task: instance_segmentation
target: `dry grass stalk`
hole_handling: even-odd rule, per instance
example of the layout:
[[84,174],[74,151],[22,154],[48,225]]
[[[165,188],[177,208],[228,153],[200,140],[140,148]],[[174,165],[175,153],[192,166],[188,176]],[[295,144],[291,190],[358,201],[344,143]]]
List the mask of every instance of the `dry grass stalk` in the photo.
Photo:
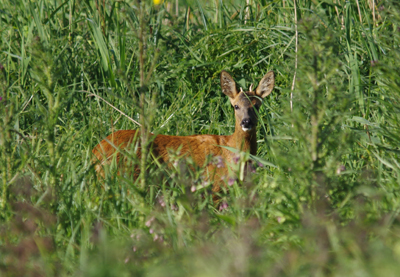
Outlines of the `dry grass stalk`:
[[360,23],[362,24],[362,18],[360,9],[359,2],[360,1],[356,0],[358,11]]
[[298,42],[298,38],[297,19],[297,9],[296,0],[294,0],[294,4],[295,20],[295,39],[296,37],[295,46],[295,70],[294,74],[291,88],[290,101],[290,106],[292,112],[293,110],[293,92],[295,84],[296,77],[297,71],[297,64],[298,58],[297,60]]

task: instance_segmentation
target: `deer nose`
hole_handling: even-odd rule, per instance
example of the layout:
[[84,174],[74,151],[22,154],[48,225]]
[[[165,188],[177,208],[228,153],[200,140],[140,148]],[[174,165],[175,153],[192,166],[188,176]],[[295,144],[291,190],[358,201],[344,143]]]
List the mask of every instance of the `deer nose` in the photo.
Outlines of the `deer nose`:
[[242,128],[251,128],[251,119],[249,118],[245,118],[247,119],[243,119],[241,123]]

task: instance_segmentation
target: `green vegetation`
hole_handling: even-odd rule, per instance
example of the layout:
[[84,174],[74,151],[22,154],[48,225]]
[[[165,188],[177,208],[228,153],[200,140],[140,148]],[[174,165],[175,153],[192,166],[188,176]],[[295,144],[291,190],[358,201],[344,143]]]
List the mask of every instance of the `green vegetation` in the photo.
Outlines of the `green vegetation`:
[[[397,276],[400,269],[400,77],[400,5],[397,0],[251,1],[168,1],[158,6],[149,1],[10,0],[0,2],[0,269],[1,276],[66,275],[97,276],[278,276]],[[200,174],[183,165],[167,169],[152,164],[151,159],[138,161],[130,154],[130,159],[145,169],[136,181],[131,175],[117,175],[114,164],[106,169],[106,179],[97,178],[91,160],[91,149],[107,135],[116,130],[131,129],[174,135],[209,134],[228,135],[234,131],[234,113],[227,97],[222,94],[219,83],[221,69],[230,72],[240,86],[247,89],[271,69],[276,72],[276,87],[260,109],[258,156],[262,162],[249,179],[235,182],[222,197],[220,210],[213,205],[209,186],[203,184]],[[127,117],[143,124],[141,128]]]

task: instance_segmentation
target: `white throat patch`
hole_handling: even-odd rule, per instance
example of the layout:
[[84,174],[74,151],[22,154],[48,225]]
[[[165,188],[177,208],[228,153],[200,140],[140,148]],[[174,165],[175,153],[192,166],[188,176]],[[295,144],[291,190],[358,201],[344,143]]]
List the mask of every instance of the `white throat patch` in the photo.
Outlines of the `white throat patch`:
[[242,130],[246,132],[247,131],[249,131],[253,128],[248,128],[242,127]]

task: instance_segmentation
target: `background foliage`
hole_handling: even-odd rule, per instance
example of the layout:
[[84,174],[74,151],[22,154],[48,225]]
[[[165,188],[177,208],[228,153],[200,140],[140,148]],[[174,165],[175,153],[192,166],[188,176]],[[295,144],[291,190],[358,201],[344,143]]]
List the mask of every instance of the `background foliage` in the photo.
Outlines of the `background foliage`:
[[[325,275],[396,276],[400,265],[399,211],[400,79],[400,7],[397,1],[382,0],[274,1],[255,0],[245,1],[166,1],[159,5],[145,1],[12,0],[0,2],[0,181],[0,269],[4,275],[16,276],[45,275],[118,276],[144,275],[157,276],[192,276]],[[276,87],[260,110],[258,157],[262,159],[250,180],[236,182],[223,197],[219,209],[213,205],[208,186],[203,186],[199,173],[183,167],[163,169],[142,160],[142,165],[150,169],[137,180],[115,174],[115,167],[108,168],[105,181],[96,177],[92,163],[91,149],[107,135],[116,130],[140,128],[108,103],[143,125],[142,130],[173,135],[208,134],[231,134],[234,129],[234,115],[228,99],[220,92],[219,77],[221,70],[230,71],[240,87],[247,88],[271,69],[276,72]],[[159,178],[166,169],[169,178]]]

